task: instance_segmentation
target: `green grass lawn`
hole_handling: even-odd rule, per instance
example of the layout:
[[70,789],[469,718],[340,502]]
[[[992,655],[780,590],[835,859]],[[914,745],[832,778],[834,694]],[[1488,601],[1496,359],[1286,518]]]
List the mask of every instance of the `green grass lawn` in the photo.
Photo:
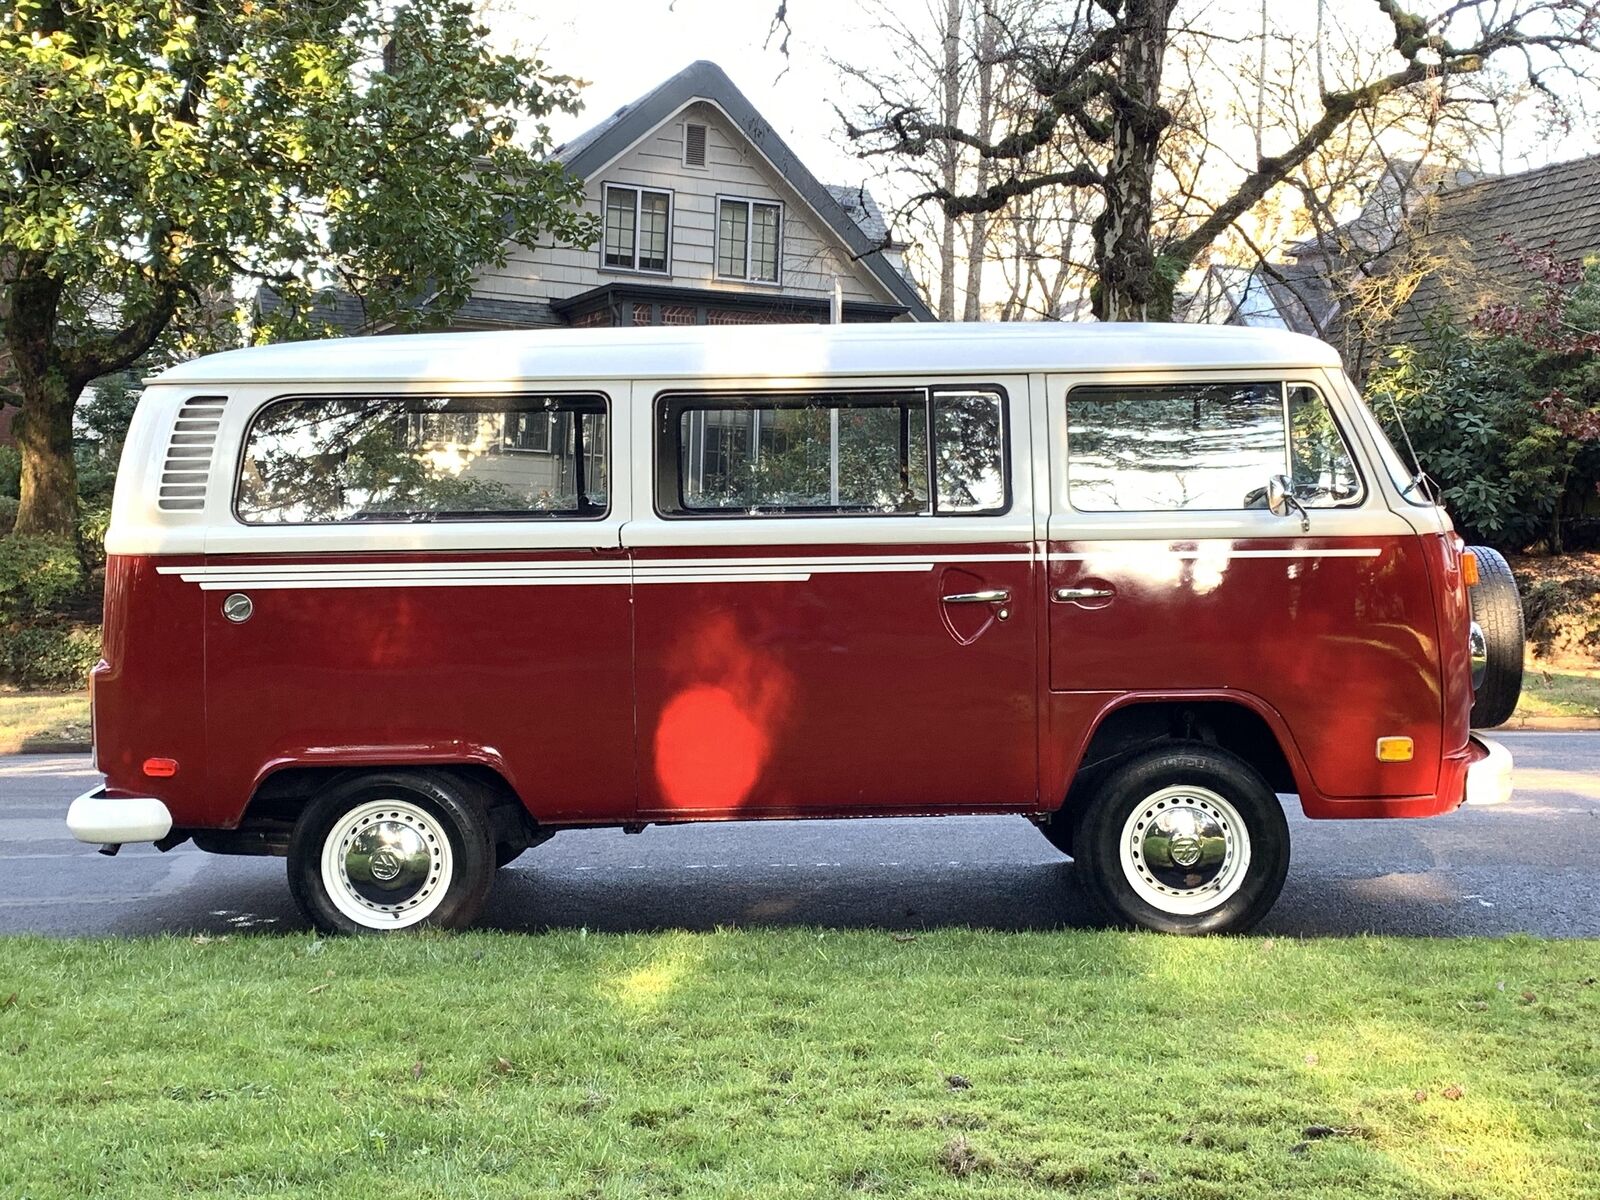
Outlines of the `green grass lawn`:
[[1568,1198],[1600,1195],[1600,951],[1596,942],[1219,939],[1190,941],[1108,933],[1004,934],[954,930],[917,934],[794,931],[612,936],[494,934],[321,942],[306,936],[151,941],[0,941],[0,1196],[591,1197],[1091,1196],[1221,1200],[1239,1197]]
[[22,752],[50,743],[77,742],[85,743],[91,738],[87,692],[20,692],[0,689],[0,754]]
[[1600,669],[1567,666],[1557,667],[1530,660],[1525,669],[1523,692],[1517,708],[1516,716],[1600,717]]

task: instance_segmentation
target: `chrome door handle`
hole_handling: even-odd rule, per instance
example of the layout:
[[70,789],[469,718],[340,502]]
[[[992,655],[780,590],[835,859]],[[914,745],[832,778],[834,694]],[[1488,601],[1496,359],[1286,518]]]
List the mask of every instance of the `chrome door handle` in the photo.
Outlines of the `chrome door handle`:
[[1011,594],[1009,589],[988,589],[972,592],[950,594],[942,597],[943,603],[958,604],[1004,603],[1009,602]]
[[1114,590],[1109,588],[1085,587],[1065,587],[1056,589],[1053,594],[1053,598],[1058,601],[1074,601],[1090,599],[1108,599],[1114,596]]

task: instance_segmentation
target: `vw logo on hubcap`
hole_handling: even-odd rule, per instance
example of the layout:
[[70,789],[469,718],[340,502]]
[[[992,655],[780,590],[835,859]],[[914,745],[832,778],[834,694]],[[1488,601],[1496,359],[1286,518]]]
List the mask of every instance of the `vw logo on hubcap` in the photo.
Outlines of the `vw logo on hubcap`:
[[373,877],[377,880],[385,882],[392,881],[400,874],[403,864],[398,855],[391,849],[386,847],[375,851],[370,860],[370,870]]
[[[1199,861],[1202,851],[1202,846],[1198,837],[1190,833],[1176,835],[1169,843],[1168,852],[1173,862],[1180,867],[1191,867]],[[373,868],[376,874],[376,861]]]

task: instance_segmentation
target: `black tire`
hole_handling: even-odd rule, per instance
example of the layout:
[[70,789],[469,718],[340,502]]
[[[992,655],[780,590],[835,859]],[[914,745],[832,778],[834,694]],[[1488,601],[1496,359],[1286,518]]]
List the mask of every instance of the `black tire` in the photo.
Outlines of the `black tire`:
[[1483,636],[1486,660],[1481,681],[1476,683],[1470,721],[1474,729],[1494,728],[1510,719],[1520,699],[1524,666],[1524,617],[1518,587],[1507,561],[1496,551],[1486,547],[1470,547],[1478,565],[1478,583],[1469,590],[1472,616]]
[[[1182,742],[1139,754],[1110,773],[1093,792],[1079,817],[1073,846],[1090,898],[1114,924],[1185,935],[1236,933],[1250,929],[1270,910],[1284,883],[1290,859],[1289,833],[1283,810],[1275,794],[1254,769],[1235,755],[1201,742]],[[1230,863],[1236,863],[1233,885],[1221,889],[1219,903],[1205,907],[1205,891],[1215,880],[1172,892],[1171,907],[1198,906],[1194,912],[1169,911],[1146,897],[1162,889],[1152,872],[1142,886],[1132,876],[1142,866],[1134,850],[1142,844],[1131,840],[1127,866],[1122,855],[1122,835],[1142,806],[1157,803],[1166,789],[1201,789],[1171,801],[1174,812],[1184,809],[1233,828],[1236,818],[1248,838],[1248,862],[1237,857],[1241,842],[1227,841],[1216,879],[1226,879]],[[1167,871],[1184,870],[1168,863]],[[1164,807],[1153,819],[1163,819]]]
[[[444,772],[396,770],[365,773],[338,779],[313,798],[297,821],[290,840],[287,862],[289,888],[304,916],[320,931],[331,934],[392,932],[401,928],[465,928],[479,916],[494,878],[495,849],[486,815],[485,798],[476,786]],[[394,804],[394,815],[407,814],[424,833],[423,842],[440,836],[448,843],[449,881],[436,895],[429,893],[421,903],[429,906],[426,915],[417,920],[414,912],[365,912],[352,897],[354,883],[341,884],[347,899],[342,908],[332,895],[322,869],[323,847],[345,817],[368,805]],[[393,898],[403,904],[412,894],[402,893]],[[430,861],[445,861],[440,849]]]

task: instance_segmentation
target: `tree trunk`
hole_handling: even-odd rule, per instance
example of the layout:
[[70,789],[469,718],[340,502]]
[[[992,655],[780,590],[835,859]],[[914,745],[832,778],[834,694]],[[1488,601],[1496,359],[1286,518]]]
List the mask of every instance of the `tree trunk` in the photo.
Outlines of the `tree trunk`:
[[21,406],[13,427],[21,458],[20,502],[13,533],[76,539],[78,510],[77,480],[72,441],[73,412],[84,383],[70,379],[55,348],[56,322],[62,284],[43,270],[31,270],[18,263],[20,268],[9,288],[10,307],[5,326],[16,388],[21,395]]
[[[977,137],[986,143],[992,138],[995,120],[993,81],[998,18],[990,6],[985,3],[974,21],[978,57],[977,72]],[[967,321],[981,320],[981,293],[989,239],[989,215],[980,211],[971,218],[963,319]],[[974,193],[983,194],[990,185],[990,161],[979,157]]]
[[[960,123],[960,41],[962,0],[947,0],[944,34],[943,93],[943,121],[952,125]],[[945,211],[942,215],[940,247],[940,282],[938,313],[940,321],[952,321],[955,317],[956,242],[956,219]],[[942,184],[950,194],[956,192],[960,151],[957,143],[949,140],[943,144]]]
[[77,480],[72,437],[73,412],[81,387],[71,387],[58,371],[51,371],[41,378],[23,380],[21,407],[13,426],[21,457],[20,503],[13,531],[19,535],[76,538],[78,507]]
[[1170,320],[1176,278],[1161,269],[1152,241],[1154,179],[1161,137],[1172,116],[1160,104],[1163,61],[1167,43],[1167,23],[1173,0],[1134,0],[1129,6],[1127,24],[1121,37],[1119,89],[1112,97],[1110,158],[1105,171],[1104,206],[1092,227],[1098,282],[1093,295],[1093,310],[1098,319],[1112,321]]

